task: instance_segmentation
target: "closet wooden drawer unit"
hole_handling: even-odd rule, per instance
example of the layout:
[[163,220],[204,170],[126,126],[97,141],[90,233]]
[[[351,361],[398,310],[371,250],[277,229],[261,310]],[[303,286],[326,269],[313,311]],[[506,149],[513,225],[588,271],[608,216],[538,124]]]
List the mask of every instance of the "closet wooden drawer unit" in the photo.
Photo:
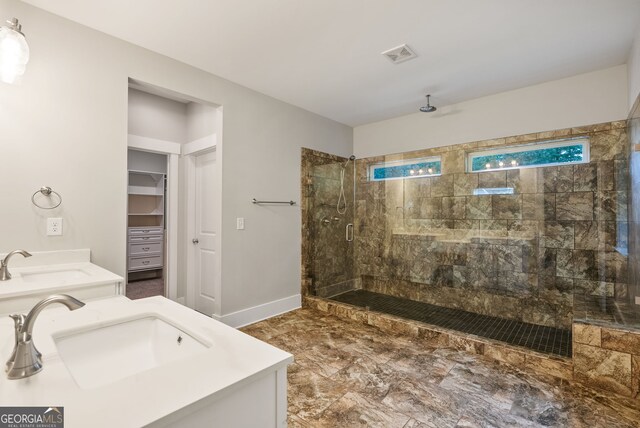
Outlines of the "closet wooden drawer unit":
[[164,233],[163,227],[129,227],[128,232],[128,271],[140,271],[145,270],[158,269],[163,267]]

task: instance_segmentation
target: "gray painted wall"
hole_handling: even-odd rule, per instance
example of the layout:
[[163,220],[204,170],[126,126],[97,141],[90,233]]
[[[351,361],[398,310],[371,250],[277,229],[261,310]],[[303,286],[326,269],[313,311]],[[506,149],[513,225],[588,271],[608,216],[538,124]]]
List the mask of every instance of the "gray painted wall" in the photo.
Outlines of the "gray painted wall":
[[[124,274],[126,263],[127,105],[128,77],[224,107],[223,230],[223,253],[222,315],[300,293],[300,207],[257,207],[250,203],[251,197],[300,200],[300,148],[304,146],[345,156],[352,152],[352,128],[279,101],[215,76],[14,0],[0,0],[0,8],[6,15],[19,17],[31,48],[31,60],[21,86],[0,85],[0,128],[3,132],[2,157],[7,161],[0,170],[2,209],[0,213],[0,252],[21,248],[36,251],[90,247],[94,262],[119,274]],[[65,203],[55,212],[40,212],[31,205],[30,195],[42,185],[49,185],[62,194]],[[46,216],[64,217],[66,235],[56,238],[45,236]],[[246,230],[235,231],[235,217],[246,217]]]

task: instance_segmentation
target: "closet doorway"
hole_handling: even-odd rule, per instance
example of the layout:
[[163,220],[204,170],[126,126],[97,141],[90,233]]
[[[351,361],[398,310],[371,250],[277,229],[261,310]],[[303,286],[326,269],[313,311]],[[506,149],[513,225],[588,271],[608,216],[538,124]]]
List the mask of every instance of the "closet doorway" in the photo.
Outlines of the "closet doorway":
[[165,296],[165,255],[166,249],[165,230],[167,159],[166,155],[128,149],[128,177],[127,242],[127,296],[132,299],[147,297],[158,295]]
[[144,159],[155,166],[129,166],[127,249],[127,297],[140,298],[162,295],[214,318],[220,314],[221,252],[222,107],[179,94],[173,91],[130,79],[128,103],[128,145],[130,161]]

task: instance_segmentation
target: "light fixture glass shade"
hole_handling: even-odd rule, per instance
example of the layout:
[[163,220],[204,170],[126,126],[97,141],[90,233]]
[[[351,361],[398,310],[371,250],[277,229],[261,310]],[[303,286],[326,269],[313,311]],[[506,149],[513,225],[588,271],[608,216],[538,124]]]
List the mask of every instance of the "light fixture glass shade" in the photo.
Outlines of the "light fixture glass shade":
[[26,65],[29,60],[29,47],[23,34],[10,27],[2,26],[0,29],[0,81],[11,84],[19,82],[26,69]]

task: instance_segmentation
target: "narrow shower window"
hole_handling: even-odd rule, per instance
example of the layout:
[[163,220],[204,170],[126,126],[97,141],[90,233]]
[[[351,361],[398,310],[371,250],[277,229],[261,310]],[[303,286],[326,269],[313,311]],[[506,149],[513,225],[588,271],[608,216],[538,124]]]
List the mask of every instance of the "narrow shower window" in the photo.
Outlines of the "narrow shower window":
[[441,157],[427,157],[429,158],[410,159],[386,162],[374,164],[369,167],[369,181],[375,181],[424,177],[437,176],[441,175]]
[[468,153],[467,172],[477,172],[549,166],[585,163],[589,162],[589,139],[584,137],[570,139],[547,141],[512,147]]

